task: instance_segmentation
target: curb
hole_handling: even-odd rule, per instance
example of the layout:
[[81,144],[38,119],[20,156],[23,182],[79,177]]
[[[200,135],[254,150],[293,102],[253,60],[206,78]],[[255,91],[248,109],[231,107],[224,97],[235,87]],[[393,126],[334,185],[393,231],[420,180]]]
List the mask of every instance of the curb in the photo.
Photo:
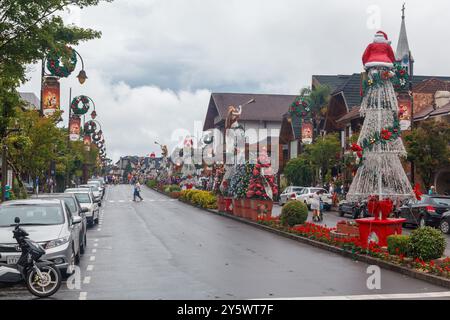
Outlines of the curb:
[[[190,203],[179,200],[180,202],[213,214],[225,217],[261,229],[295,241],[307,244],[335,253],[342,255],[342,256],[351,258],[354,260],[378,266],[384,269],[396,272],[410,277],[416,279],[425,281],[429,283],[450,289],[450,279],[445,278],[435,275],[417,271],[369,256],[358,254],[317,241],[299,236],[248,220],[225,213],[199,207],[196,206]],[[167,194],[154,189],[151,189],[156,191],[169,197]]]

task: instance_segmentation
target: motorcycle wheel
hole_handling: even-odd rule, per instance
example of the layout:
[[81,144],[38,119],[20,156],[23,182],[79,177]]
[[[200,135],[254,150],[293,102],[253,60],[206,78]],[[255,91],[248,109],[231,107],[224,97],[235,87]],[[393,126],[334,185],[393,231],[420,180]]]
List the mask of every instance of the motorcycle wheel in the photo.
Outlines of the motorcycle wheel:
[[26,279],[26,284],[28,289],[30,293],[38,297],[43,298],[51,296],[57,292],[61,286],[61,282],[62,278],[59,269],[52,265],[40,267],[39,269],[42,274],[43,278],[41,279],[35,269],[31,269],[27,274]]

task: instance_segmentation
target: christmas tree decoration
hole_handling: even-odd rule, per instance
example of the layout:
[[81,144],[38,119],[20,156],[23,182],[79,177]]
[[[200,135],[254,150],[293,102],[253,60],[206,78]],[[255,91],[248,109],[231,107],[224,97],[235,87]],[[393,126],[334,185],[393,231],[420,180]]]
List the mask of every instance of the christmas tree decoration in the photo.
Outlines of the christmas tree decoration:
[[[356,152],[361,159],[359,167],[348,192],[347,199],[353,201],[360,201],[372,196],[378,196],[379,202],[385,198],[396,199],[410,199],[413,195],[411,186],[400,162],[399,156],[406,156],[406,151],[400,137],[401,133],[398,115],[398,104],[396,94],[391,79],[387,75],[393,72],[395,59],[385,34],[381,32],[376,35],[374,43],[370,44],[364,53],[363,60],[366,67],[369,80],[373,80],[373,85],[369,86],[363,98],[360,111],[365,118],[359,137],[357,145],[352,145],[352,150]],[[380,34],[385,41],[380,40]]]
[[246,197],[250,199],[272,200],[278,194],[278,190],[269,160],[266,150],[263,150],[257,160],[257,164],[255,164],[253,170],[251,170],[251,176],[248,185],[248,189],[246,193]]
[[298,95],[294,101],[291,105],[289,111],[290,114],[299,118],[301,123],[304,121],[309,122],[313,121],[312,120],[312,114],[311,110],[310,103],[307,96],[302,95]]
[[397,97],[392,80],[395,76],[395,56],[385,33],[380,31],[375,34],[374,42],[367,47],[363,56],[363,63],[367,71],[366,86],[359,113],[365,118],[357,143],[352,145],[352,149],[360,159],[359,166],[353,180],[346,197],[348,201],[360,202],[364,200],[368,200],[367,207],[373,218],[357,219],[359,226],[360,240],[363,247],[367,247],[372,243],[382,246],[387,246],[387,236],[394,234],[401,234],[403,219],[387,219],[393,208],[393,200],[409,199],[414,197],[413,191],[400,161],[400,156],[406,156],[406,151],[400,137],[401,131],[398,117],[399,111]]
[[230,181],[229,191],[232,197],[236,199],[241,199],[246,198],[246,195],[250,178],[254,169],[254,165],[250,164],[247,161],[245,164],[237,165],[235,173]]
[[77,56],[75,50],[69,47],[66,47],[66,50],[70,59],[64,58],[57,54],[53,51],[48,54],[47,59],[47,68],[53,76],[62,77],[68,77],[74,70],[76,66],[77,62]]

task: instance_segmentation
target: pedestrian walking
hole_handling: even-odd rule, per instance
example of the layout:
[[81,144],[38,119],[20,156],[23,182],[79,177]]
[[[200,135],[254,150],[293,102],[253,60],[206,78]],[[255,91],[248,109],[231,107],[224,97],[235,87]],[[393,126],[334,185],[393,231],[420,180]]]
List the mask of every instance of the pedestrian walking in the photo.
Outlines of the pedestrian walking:
[[311,201],[311,209],[313,213],[313,221],[318,222],[316,221],[320,221],[320,201],[321,203],[320,195],[320,191],[313,193]]
[[133,202],[134,201],[136,201],[136,197],[137,197],[141,200],[139,201],[143,201],[143,199],[140,194],[141,189],[139,181],[137,181],[134,186]]

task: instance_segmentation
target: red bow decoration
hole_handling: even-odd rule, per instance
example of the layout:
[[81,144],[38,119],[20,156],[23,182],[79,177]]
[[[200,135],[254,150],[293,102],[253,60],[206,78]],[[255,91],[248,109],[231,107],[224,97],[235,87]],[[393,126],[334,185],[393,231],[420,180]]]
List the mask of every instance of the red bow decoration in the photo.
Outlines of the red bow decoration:
[[354,152],[356,152],[358,157],[361,158],[362,158],[362,153],[363,149],[358,144],[354,143],[351,146],[351,150]]
[[413,191],[417,200],[419,201],[421,200],[421,196],[423,193],[421,191],[419,183],[416,183],[414,188]]
[[381,132],[381,137],[385,140],[389,140],[391,138],[392,134],[389,130],[385,129],[384,128]]

